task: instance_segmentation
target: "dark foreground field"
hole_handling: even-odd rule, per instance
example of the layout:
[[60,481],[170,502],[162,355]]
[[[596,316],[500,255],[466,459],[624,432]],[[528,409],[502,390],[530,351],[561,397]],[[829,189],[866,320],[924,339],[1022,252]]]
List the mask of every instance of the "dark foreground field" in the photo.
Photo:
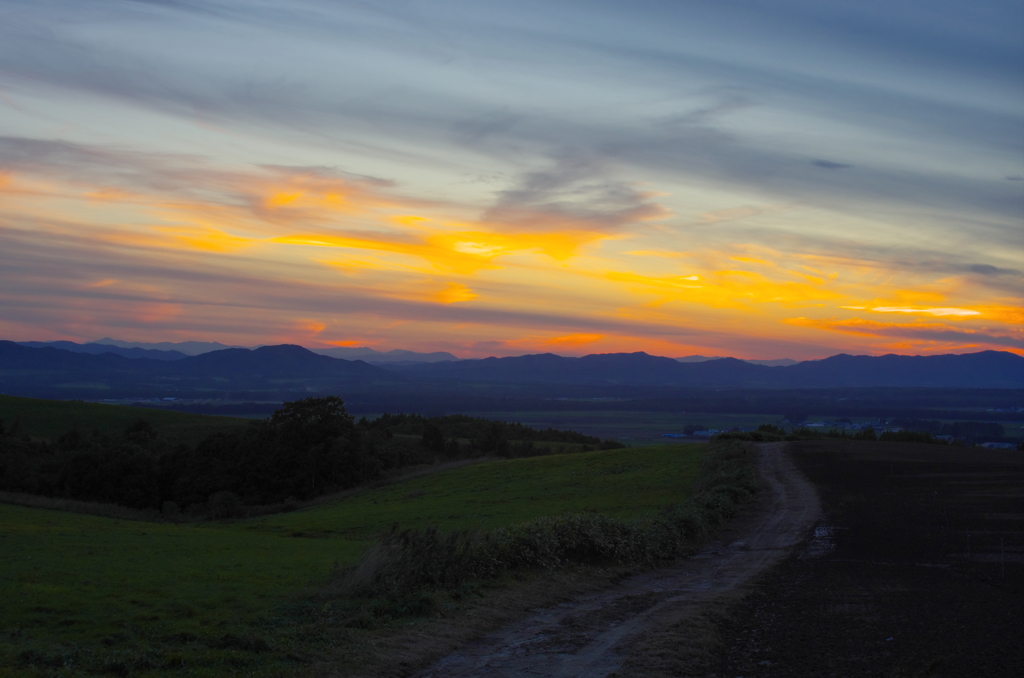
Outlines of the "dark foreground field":
[[795,443],[791,449],[797,464],[820,489],[826,517],[814,539],[764,576],[751,594],[733,606],[719,628],[718,657],[705,667],[705,674],[734,677],[895,676],[1024,676],[1024,453],[908,444],[813,442]]

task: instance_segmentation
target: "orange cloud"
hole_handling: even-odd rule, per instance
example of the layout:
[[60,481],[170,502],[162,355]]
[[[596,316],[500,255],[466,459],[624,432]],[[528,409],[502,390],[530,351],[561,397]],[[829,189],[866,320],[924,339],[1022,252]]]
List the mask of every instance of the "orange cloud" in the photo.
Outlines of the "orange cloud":
[[452,233],[441,233],[417,240],[381,237],[377,239],[353,236],[324,234],[298,234],[273,238],[272,242],[284,244],[380,251],[417,257],[426,261],[434,268],[465,275],[471,274],[483,269],[500,267],[493,261],[499,256],[532,252],[545,254],[560,261],[572,256],[580,245],[606,236],[597,233],[525,234],[503,234],[475,231],[464,231]]
[[120,188],[107,186],[85,193],[85,195],[90,201],[97,202],[111,202],[118,203],[141,199],[145,200],[146,196],[124,190]]
[[158,227],[154,230],[168,234],[173,239],[187,248],[212,252],[228,252],[253,244],[253,239],[230,234],[215,228],[198,226],[196,227]]
[[603,339],[606,335],[598,334],[576,333],[562,336],[550,338],[543,341],[541,345],[552,347],[576,347],[590,344]]
[[[928,290],[908,290],[896,292],[895,296],[900,301],[884,300],[877,300],[870,302],[861,302],[855,305],[841,305],[842,309],[879,313],[914,315],[943,318],[950,321],[971,320],[991,320],[1008,324],[1024,324],[1024,308],[1017,306],[991,305],[986,304],[955,306],[922,305],[919,301],[927,300],[937,304],[948,303],[948,295]],[[907,302],[907,298],[913,299],[919,303]]]
[[924,308],[902,307],[876,307],[865,309],[864,307],[846,306],[840,308],[867,310],[880,313],[902,313],[909,314],[928,315],[942,317],[967,317],[980,315],[980,311],[958,308],[938,308],[932,307]]
[[59,194],[59,189],[56,185],[21,175],[17,175],[11,171],[0,171],[0,191],[8,196],[31,197],[47,197]]
[[826,319],[798,318],[787,318],[783,322],[790,325],[871,337],[896,337],[921,340],[955,342],[969,342],[974,346],[983,345],[1024,348],[1024,332],[1016,331],[1009,335],[1003,334],[995,334],[988,328],[974,329],[954,326],[938,323],[883,323],[859,318],[843,319],[830,318]]
[[995,320],[1003,323],[1020,326],[1024,324],[1024,308],[1012,306],[977,306],[982,318]]
[[786,305],[796,305],[840,297],[840,294],[824,288],[821,284],[812,284],[796,282],[775,282],[756,272],[723,270],[703,276],[671,276],[655,277],[623,272],[608,272],[607,277],[613,281],[627,283],[643,294],[653,294],[660,297],[655,303],[664,303],[670,301],[684,301],[703,304],[717,308],[745,308],[753,304],[776,303]]
[[291,204],[304,195],[300,192],[277,192],[267,197],[264,202],[265,206],[272,209]]
[[444,289],[434,295],[434,299],[442,303],[447,304],[469,301],[479,296],[473,292],[466,286],[458,283],[449,283]]

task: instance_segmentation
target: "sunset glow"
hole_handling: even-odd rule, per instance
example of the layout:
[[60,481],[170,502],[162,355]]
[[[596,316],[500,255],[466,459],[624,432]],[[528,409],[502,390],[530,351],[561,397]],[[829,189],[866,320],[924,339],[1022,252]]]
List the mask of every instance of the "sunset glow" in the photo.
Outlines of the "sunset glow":
[[[399,9],[307,0],[281,5],[213,2],[207,15],[170,4],[44,3],[15,0],[0,30],[0,305],[0,338],[19,340],[217,341],[248,346],[273,343],[451,352],[463,358],[551,351],[565,355],[621,351],[807,359],[835,354],[930,353],[1008,350],[1024,354],[1024,100],[1019,6],[995,2],[988,13],[826,8],[796,3],[776,16],[757,9],[738,23],[718,5],[641,4],[635,11],[611,4],[445,4]],[[847,34],[839,27],[856,18],[866,34]]]

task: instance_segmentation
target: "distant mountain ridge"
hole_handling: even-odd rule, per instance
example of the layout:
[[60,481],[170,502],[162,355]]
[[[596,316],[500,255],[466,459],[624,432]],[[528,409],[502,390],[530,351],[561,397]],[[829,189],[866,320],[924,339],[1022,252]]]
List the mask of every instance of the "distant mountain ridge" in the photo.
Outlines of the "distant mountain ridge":
[[652,389],[792,389],[854,387],[934,387],[1024,389],[1024,357],[1008,352],[987,351],[960,355],[918,356],[854,356],[842,354],[825,359],[775,367],[729,358],[686,363],[644,353],[594,354],[572,359],[548,353],[504,358],[433,362],[399,362],[385,366],[322,355],[296,345],[225,349],[177,358],[128,357],[110,352],[98,353],[66,350],[53,346],[33,347],[0,340],[0,393],[46,397],[136,397],[144,395],[202,398],[289,399],[300,393],[386,392],[469,393],[461,384],[475,383],[529,391],[537,397],[551,397],[551,386],[599,389],[609,395],[648,392]]
[[772,367],[789,366],[794,365],[801,361],[785,358],[783,359],[771,359],[767,360],[745,359],[745,362],[752,364]]
[[[251,350],[259,347],[226,346],[217,342],[205,342],[191,341],[174,343],[170,342],[147,343],[122,341],[105,337],[95,342],[80,344],[72,341],[30,342],[15,342],[20,345],[33,348],[51,347],[74,352],[95,354],[110,353],[130,358],[148,358],[158,360],[178,360],[185,357],[229,349],[244,349]],[[316,354],[349,360],[361,360],[373,364],[454,361],[460,359],[448,352],[423,353],[399,349],[383,352],[367,347],[333,347],[325,349],[307,349]]]
[[31,347],[0,340],[0,393],[38,397],[79,397],[83,393],[95,397],[162,397],[280,399],[286,394],[331,391],[351,388],[372,389],[392,387],[407,381],[403,376],[370,364],[318,355],[300,346],[290,345],[267,346],[255,349],[235,348],[219,350],[173,360],[144,357],[133,358],[108,352],[98,354],[60,349],[52,346]]
[[208,352],[233,348],[246,348],[241,346],[230,346],[215,342],[186,341],[182,342],[158,342],[154,343],[134,342],[127,342],[106,337],[94,342],[89,342],[85,345],[94,344],[109,345],[127,349],[134,348],[163,351],[175,351],[192,356]]
[[43,348],[50,347],[77,353],[98,354],[109,353],[129,358],[147,358],[157,360],[178,360],[190,355],[177,350],[169,350],[147,349],[139,347],[126,347],[96,342],[81,344],[69,341],[37,342],[17,342],[22,346],[32,348]]
[[373,364],[380,364],[414,362],[430,363],[448,361],[459,361],[456,356],[448,352],[439,352],[423,353],[399,349],[383,352],[367,347],[333,347],[325,349],[309,349],[315,353],[327,356],[352,360],[358,359]]
[[[771,359],[767,360],[753,359],[741,359],[745,362],[752,364],[769,366],[773,367],[778,366],[789,366],[801,362],[793,359],[784,358],[782,359]],[[713,360],[719,360],[725,358],[725,356],[714,356],[692,355],[674,358],[679,362],[685,363],[707,362]]]
[[[196,341],[144,343],[140,342],[128,342],[107,338],[82,344],[70,341],[30,342],[16,342],[20,345],[35,348],[52,347],[75,352],[98,354],[108,352],[131,358],[148,358],[160,360],[177,360],[187,356],[195,356],[210,352],[234,348],[260,348],[256,347],[228,346],[217,342],[200,342]],[[307,349],[316,354],[349,360],[360,360],[372,364],[389,364],[453,362],[461,359],[449,352],[433,352],[425,353],[400,349],[381,351],[366,346],[358,347],[336,346],[337,347]],[[772,366],[789,366],[800,362],[790,359],[759,360],[755,359],[740,359],[750,364]],[[724,359],[724,356],[693,355],[674,358],[680,363],[704,362]]]
[[928,356],[853,356],[841,354],[817,361],[806,361],[787,366],[766,366],[732,358],[683,363],[675,359],[649,355],[645,353],[599,354],[570,358],[549,354],[418,365],[402,369],[402,373],[421,378],[428,377],[492,383],[524,383],[653,384],[682,387],[747,388],[912,387],[1024,388],[1024,357],[1008,352],[984,351],[972,354]]

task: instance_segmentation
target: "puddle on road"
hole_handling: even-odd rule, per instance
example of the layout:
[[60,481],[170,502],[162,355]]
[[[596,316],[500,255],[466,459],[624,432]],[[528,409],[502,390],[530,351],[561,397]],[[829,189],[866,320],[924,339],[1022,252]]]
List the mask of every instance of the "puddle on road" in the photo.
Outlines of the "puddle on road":
[[831,554],[836,549],[836,540],[837,532],[845,528],[830,524],[820,524],[815,527],[813,535],[799,556],[801,559],[818,558]]

